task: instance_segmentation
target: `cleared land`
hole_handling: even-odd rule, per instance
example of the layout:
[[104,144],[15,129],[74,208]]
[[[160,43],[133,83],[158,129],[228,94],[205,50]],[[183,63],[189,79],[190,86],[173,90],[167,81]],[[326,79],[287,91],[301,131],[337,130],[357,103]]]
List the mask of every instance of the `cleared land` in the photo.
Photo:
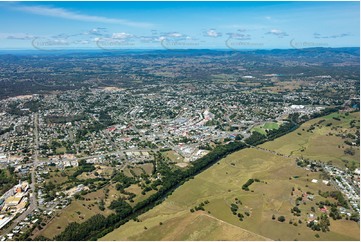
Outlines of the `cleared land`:
[[[347,117],[345,114],[334,113],[327,116],[312,120],[303,124],[295,131],[270,142],[264,143],[261,147],[286,155],[290,155],[307,158],[314,160],[320,160],[326,162],[330,161],[335,165],[343,167],[348,163],[354,162],[359,168],[360,154],[359,146],[350,146],[344,143],[348,138],[342,136],[347,136],[348,132],[354,134],[358,128],[355,127],[351,128],[349,123],[353,120],[356,120],[356,126],[360,126],[359,112],[354,113],[350,113]],[[345,149],[352,148],[354,151],[354,155],[345,154]],[[310,130],[311,126],[316,127],[312,130]],[[326,120],[319,124],[318,124],[321,120]]]
[[266,135],[266,130],[270,130],[277,129],[279,128],[279,124],[274,122],[268,122],[263,125],[254,127],[252,130],[253,131],[259,132],[260,133]]
[[[72,222],[76,222],[80,223],[85,221],[91,217],[97,214],[109,215],[113,212],[107,208],[110,204],[112,200],[119,196],[119,192],[112,186],[108,186],[109,191],[106,199],[104,190],[99,190],[95,192],[90,193],[84,196],[84,200],[73,200],[69,206],[64,209],[47,224],[44,229],[37,233],[37,235],[42,235],[48,238],[52,238],[62,232],[66,228],[68,224]],[[100,199],[104,200],[106,209],[102,212],[99,208],[98,203]]]
[[[320,179],[320,173],[308,171],[296,166],[295,158],[276,155],[267,151],[251,148],[236,152],[228,156],[177,189],[162,203],[139,217],[140,222],[130,221],[102,238],[102,240],[264,240],[268,239],[277,240],[359,240],[360,236],[358,223],[351,221],[330,219],[330,232],[324,233],[310,230],[306,225],[310,212],[320,217],[321,211],[315,203],[326,200],[318,195],[318,190],[329,191],[336,189],[320,182],[316,184],[311,182],[312,179]],[[312,133],[301,135],[297,133],[317,122],[317,119],[306,123],[299,129],[272,142],[273,148],[278,151],[290,150],[295,152],[300,148],[300,144],[306,146],[308,142],[314,142],[312,136],[319,135],[316,130]],[[314,201],[306,200],[299,206],[301,213],[299,217],[292,215],[290,211],[295,205],[297,197],[307,192],[314,194]],[[237,213],[241,213],[245,216],[242,222],[231,210],[231,204],[240,201]],[[252,178],[261,180],[249,186],[250,191],[243,190],[242,185]],[[210,201],[203,206],[205,211],[190,212],[190,210],[205,201]],[[285,223],[277,222],[277,216],[285,216]],[[311,212],[311,207],[315,207],[315,212]],[[309,137],[304,139],[298,140],[302,136]],[[327,150],[320,154],[326,156]],[[351,114],[355,119],[358,114]],[[344,155],[342,151],[336,154]],[[332,122],[339,122],[332,118]],[[268,143],[263,145],[269,148]],[[277,144],[279,139],[284,139]],[[276,219],[271,219],[274,214]],[[330,145],[335,145],[331,141]],[[250,216],[246,216],[246,211]],[[320,237],[316,238],[317,233]],[[333,157],[332,153],[329,157]]]

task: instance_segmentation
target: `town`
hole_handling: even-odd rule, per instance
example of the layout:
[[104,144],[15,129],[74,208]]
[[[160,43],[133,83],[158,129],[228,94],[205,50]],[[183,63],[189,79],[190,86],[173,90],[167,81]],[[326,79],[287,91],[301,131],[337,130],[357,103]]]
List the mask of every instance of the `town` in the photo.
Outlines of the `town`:
[[[296,73],[290,76],[279,73],[241,70],[230,74],[217,73],[224,67],[207,63],[207,56],[199,66],[213,72],[208,83],[201,79],[189,81],[196,75],[187,72],[188,64],[174,77],[167,77],[171,63],[180,61],[184,58],[175,56],[168,59],[169,63],[159,60],[159,67],[150,68],[147,74],[158,76],[149,84],[140,69],[133,67],[126,78],[132,79],[126,85],[109,82],[109,77],[96,75],[95,85],[86,85],[76,88],[72,85],[63,87],[50,85],[46,82],[33,82],[24,78],[44,91],[5,97],[0,101],[0,164],[3,177],[11,182],[4,183],[0,200],[0,224],[1,240],[14,240],[37,239],[60,234],[66,227],[63,218],[70,210],[75,221],[85,221],[95,214],[109,215],[119,198],[126,200],[135,206],[157,192],[167,180],[167,172],[188,169],[201,158],[206,156],[218,147],[236,142],[247,142],[257,134],[265,137],[293,124],[295,116],[308,120],[321,114],[331,108],[347,113],[359,111],[359,82],[348,74],[342,78],[330,75]],[[359,166],[332,165],[322,162],[307,160],[298,160],[299,165],[305,169],[319,169],[328,178],[311,182],[329,184],[346,197],[349,208],[340,207],[340,212],[358,222],[360,213],[359,200],[360,177]],[[345,152],[359,152],[359,132],[350,131],[345,138]],[[123,60],[104,57],[100,60],[107,64],[124,65]],[[145,57],[140,63],[152,66]],[[352,126],[359,129],[359,122],[354,122]],[[20,74],[22,64],[16,63]],[[78,61],[89,57],[75,57]],[[135,57],[130,55],[125,60],[131,60]],[[69,75],[74,75],[74,69]]]

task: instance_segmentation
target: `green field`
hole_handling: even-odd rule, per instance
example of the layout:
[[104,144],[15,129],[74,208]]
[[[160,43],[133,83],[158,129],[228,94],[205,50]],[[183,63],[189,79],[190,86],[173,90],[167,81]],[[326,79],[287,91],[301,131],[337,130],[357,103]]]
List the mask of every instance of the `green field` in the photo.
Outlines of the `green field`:
[[[72,222],[76,222],[80,223],[85,221],[91,217],[97,214],[109,215],[113,212],[107,208],[110,204],[112,200],[119,196],[119,192],[113,186],[109,186],[109,194],[108,199],[105,199],[105,194],[103,190],[99,190],[95,192],[90,193],[84,196],[84,200],[73,200],[70,205],[65,208],[46,225],[41,231],[37,231],[35,236],[42,235],[50,239],[59,234],[66,228],[68,224]],[[100,210],[97,203],[100,199],[104,199],[106,209],[103,211]]]
[[171,161],[175,162],[180,163],[184,161],[183,157],[176,152],[172,150],[170,151],[168,151],[164,152],[165,156],[171,160]]
[[[359,240],[360,236],[358,223],[344,219],[335,221],[330,219],[330,232],[315,232],[306,226],[307,214],[311,213],[311,206],[316,208],[315,215],[319,216],[321,212],[315,203],[326,200],[318,195],[318,190],[325,191],[335,189],[322,183],[312,183],[311,179],[320,179],[320,173],[308,171],[296,166],[295,157],[288,158],[280,155],[276,155],[268,151],[251,148],[233,153],[175,190],[164,202],[138,217],[140,222],[130,221],[105,236],[100,240],[267,240]],[[272,142],[267,143],[261,146],[280,151],[293,151],[294,155],[301,145],[308,146],[307,142],[314,142],[314,136],[319,136],[319,132],[297,135],[302,129],[320,120],[316,119],[302,125],[299,129]],[[295,198],[307,192],[314,193],[314,201],[307,201],[299,206],[302,212],[300,217],[293,216],[289,210],[295,206]],[[251,214],[240,221],[230,210],[231,204],[241,200],[238,212]],[[251,178],[261,180],[250,185],[250,191],[244,191],[241,186]],[[204,206],[205,211],[190,212],[190,209],[207,200],[210,202]],[[278,216],[285,215],[286,221],[282,223],[272,219],[272,215]],[[326,155],[328,141],[319,145],[325,150],[320,153],[319,157]],[[289,224],[290,220],[298,225]],[[355,119],[357,114],[351,114]],[[331,147],[336,144],[330,142]],[[296,190],[292,194],[292,187]],[[316,238],[317,233],[320,237]],[[340,137],[326,136],[336,138]],[[329,157],[333,157],[332,153]]]
[[279,124],[274,122],[268,122],[263,125],[257,126],[255,127],[250,131],[254,132],[252,131],[258,132],[265,135],[267,134],[266,131],[266,130],[270,130],[277,129],[279,128]]
[[[215,220],[220,221],[229,227],[225,239],[252,240],[250,239],[261,240],[268,238],[274,240],[278,239],[285,240],[314,240],[316,233],[305,226],[306,214],[311,204],[302,205],[301,209],[304,211],[301,218],[303,223],[298,226],[288,224],[289,219],[294,219],[289,210],[294,206],[294,198],[290,194],[293,187],[299,188],[303,191],[309,191],[316,194],[314,203],[318,200],[317,193],[319,189],[323,191],[332,189],[324,184],[316,184],[309,182],[314,178],[319,179],[319,173],[309,173],[305,170],[297,167],[293,159],[274,155],[268,152],[255,149],[246,149],[230,155],[179,188],[161,204],[139,217],[142,222],[129,222],[102,238],[102,240],[176,240],[180,239],[211,240],[222,239],[222,236],[213,238],[207,231],[211,231],[212,223],[205,224],[201,228],[197,226],[190,226],[183,230],[174,225],[184,223],[184,221],[192,221],[199,218],[195,214],[205,215]],[[321,234],[321,240],[357,240],[359,236],[357,223],[349,221],[331,221],[331,232]],[[251,215],[241,222],[236,216],[231,213],[230,204],[235,201],[236,197],[244,203],[241,207],[241,211],[249,211]],[[241,187],[250,178],[258,178],[268,183],[260,183],[252,184],[251,188],[254,192],[243,191]],[[205,206],[205,211],[199,211],[192,214],[189,209],[208,199],[210,203]],[[274,213],[277,216],[284,215],[288,222],[282,223],[270,219]],[[235,227],[248,231],[241,236]],[[294,176],[299,176],[299,178],[288,180]],[[343,225],[347,230],[338,228]],[[191,233],[198,236],[189,237]],[[263,235],[260,237],[254,234]]]
[[[264,143],[261,147],[281,153],[281,154],[290,155],[307,158],[315,160],[320,160],[326,162],[330,161],[335,165],[344,168],[347,163],[354,162],[359,168],[360,156],[360,151],[359,146],[353,146],[354,155],[345,154],[345,149],[351,147],[343,142],[348,139],[339,136],[349,133],[355,133],[358,128],[350,128],[350,122],[355,119],[359,128],[359,112],[355,113],[352,113],[347,116],[336,113],[312,120],[303,124],[295,131],[270,142]],[[307,131],[311,126],[316,124],[322,120],[326,120],[323,122],[315,126],[315,129],[310,132]],[[333,119],[333,117],[340,118],[340,121]],[[329,126],[325,126],[328,124],[332,124]]]

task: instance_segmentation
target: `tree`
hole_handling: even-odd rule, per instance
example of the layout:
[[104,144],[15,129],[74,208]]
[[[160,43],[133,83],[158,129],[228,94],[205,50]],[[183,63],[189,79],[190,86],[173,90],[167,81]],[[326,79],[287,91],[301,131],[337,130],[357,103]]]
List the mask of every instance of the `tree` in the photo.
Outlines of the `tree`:
[[346,148],[344,151],[344,153],[347,155],[351,155],[352,157],[355,153],[355,150],[351,148]]
[[105,209],[105,204],[103,199],[102,198],[99,202],[99,209],[102,211],[106,210]]
[[278,219],[279,222],[284,222],[286,220],[284,216],[279,216]]
[[352,213],[350,219],[351,220],[356,221],[354,222],[358,222],[360,220],[359,215],[359,213]]

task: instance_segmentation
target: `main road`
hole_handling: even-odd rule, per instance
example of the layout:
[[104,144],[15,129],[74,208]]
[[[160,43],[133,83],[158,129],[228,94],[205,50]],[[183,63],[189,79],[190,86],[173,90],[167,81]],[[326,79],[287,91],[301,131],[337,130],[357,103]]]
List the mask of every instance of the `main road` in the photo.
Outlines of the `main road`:
[[33,116],[34,130],[33,128],[34,135],[33,160],[34,158],[33,166],[31,172],[31,182],[30,187],[32,194],[31,192],[31,196],[29,199],[30,204],[29,205],[26,211],[24,212],[18,217],[12,221],[11,225],[2,232],[3,235],[10,233],[18,224],[20,222],[23,220],[36,209],[37,209],[37,202],[35,190],[36,178],[35,173],[36,175],[36,168],[38,164],[39,160],[38,160],[39,138],[39,134],[38,130],[39,122],[39,117],[38,113],[34,113]]

